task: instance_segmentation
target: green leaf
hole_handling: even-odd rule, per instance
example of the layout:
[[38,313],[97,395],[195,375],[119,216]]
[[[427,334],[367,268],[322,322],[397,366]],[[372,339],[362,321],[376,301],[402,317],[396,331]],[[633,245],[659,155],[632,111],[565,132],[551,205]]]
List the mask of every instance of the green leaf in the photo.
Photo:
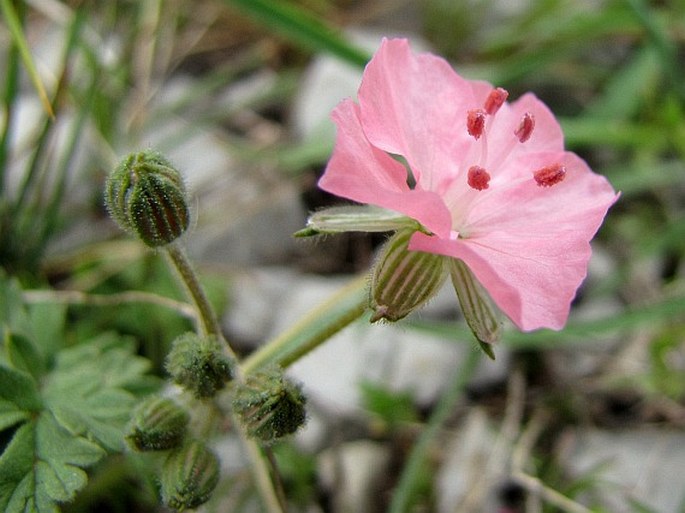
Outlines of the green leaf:
[[369,56],[363,51],[351,45],[332,28],[306,10],[294,4],[284,0],[225,0],[230,4],[234,5],[251,15],[260,22],[307,48],[316,51],[326,51],[333,54],[354,65],[362,67],[368,62]]
[[53,359],[58,350],[63,346],[63,335],[65,328],[67,305],[63,304],[46,302],[33,304],[29,306],[28,311],[32,331],[31,333],[33,342],[45,359],[49,362]]
[[137,401],[137,389],[149,389],[150,377],[145,375],[149,369],[149,362],[143,358],[136,356],[134,346],[130,341],[111,334],[106,334],[90,342],[61,351],[57,357],[55,369],[46,380],[44,394],[48,409],[52,411],[60,425],[74,435],[84,435],[96,441],[110,451],[119,451],[123,448],[124,429],[130,418],[131,411]]
[[25,328],[29,326],[29,318],[23,305],[21,288],[15,279],[11,279],[5,276],[1,267],[0,270],[0,326],[9,327],[13,329]]
[[412,394],[408,392],[399,392],[393,391],[381,385],[375,384],[369,381],[365,381],[360,384],[362,400],[365,409],[376,414],[391,427],[403,423],[418,422],[419,416]]
[[0,458],[0,509],[6,513],[20,513],[25,512],[48,513],[58,512],[57,503],[68,501],[87,483],[87,475],[83,469],[99,461],[106,454],[100,447],[82,437],[74,437],[60,426],[49,412],[43,412],[40,416],[19,428]]
[[33,412],[39,411],[42,407],[42,402],[38,390],[37,384],[30,375],[15,369],[0,365],[0,430],[11,426],[23,420],[27,420],[31,416]]
[[3,342],[7,357],[8,362],[15,368],[30,374],[35,378],[39,378],[45,371],[45,362],[43,358],[32,341],[27,336],[6,331]]

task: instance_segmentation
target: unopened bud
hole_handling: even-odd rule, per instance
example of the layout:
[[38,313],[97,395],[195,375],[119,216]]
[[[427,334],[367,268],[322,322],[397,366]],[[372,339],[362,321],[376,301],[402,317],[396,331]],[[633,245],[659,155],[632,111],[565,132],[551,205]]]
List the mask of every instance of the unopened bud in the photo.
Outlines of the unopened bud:
[[127,439],[138,451],[155,451],[171,449],[180,446],[186,434],[189,417],[188,413],[172,400],[168,398],[154,396],[144,401],[134,410],[132,419],[128,427]]
[[189,225],[189,214],[184,183],[180,174],[160,153],[150,150],[130,154],[121,161],[109,176],[106,184],[105,201],[110,214],[123,229],[137,235],[147,246],[156,247],[166,245],[181,236]]
[[163,466],[160,480],[162,501],[167,506],[178,511],[182,511],[195,508],[208,501],[219,480],[219,462],[216,456],[201,442],[194,440],[168,454]]
[[234,410],[239,414],[249,436],[266,443],[270,443],[294,432],[306,422],[305,398],[299,386],[287,379],[280,368],[271,368],[248,375],[244,384],[237,386],[233,403]]
[[188,390],[197,398],[206,398],[214,396],[233,377],[232,368],[232,363],[222,351],[219,341],[214,336],[200,336],[189,331],[175,339],[166,361],[166,369],[176,383]]
[[410,251],[408,247],[413,231],[404,230],[396,233],[384,246],[373,270],[370,294],[370,306],[374,312],[371,318],[372,323],[384,318],[393,322],[403,318],[428,301],[440,290],[446,278],[445,256],[419,251]]

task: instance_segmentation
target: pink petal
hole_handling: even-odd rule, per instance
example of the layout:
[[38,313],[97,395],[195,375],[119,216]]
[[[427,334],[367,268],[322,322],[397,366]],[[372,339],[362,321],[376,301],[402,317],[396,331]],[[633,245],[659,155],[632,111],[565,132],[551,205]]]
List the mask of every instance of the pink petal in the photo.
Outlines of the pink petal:
[[520,329],[526,331],[544,327],[558,329],[563,327],[569,314],[570,304],[586,274],[591,251],[589,243],[599,227],[608,209],[619,198],[604,178],[591,172],[585,163],[573,153],[563,153],[563,163],[567,168],[567,178],[562,182],[549,188],[539,188],[532,179],[518,181],[513,187],[497,190],[492,187],[486,191],[487,198],[473,205],[467,229],[467,238],[454,240],[415,234],[409,249],[432,252],[464,260],[498,305]]
[[[438,191],[440,187],[439,181],[451,172],[456,173],[455,158],[464,153],[467,140],[465,123],[467,109],[480,107],[474,97],[472,83],[461,78],[444,59],[428,54],[413,54],[406,39],[384,39],[380,48],[366,68],[358,95],[362,113],[361,118],[365,133],[373,145],[390,153],[402,155],[406,158],[421,188]],[[463,132],[462,137],[456,135]]]
[[335,148],[324,174],[319,181],[319,187],[333,194],[359,202],[371,204],[399,212],[415,219],[431,231],[446,237],[451,229],[451,216],[440,197],[434,192],[408,189],[406,168],[384,152],[372,146],[364,135],[359,118],[360,107],[350,100],[344,100],[333,112],[332,118],[338,127]]

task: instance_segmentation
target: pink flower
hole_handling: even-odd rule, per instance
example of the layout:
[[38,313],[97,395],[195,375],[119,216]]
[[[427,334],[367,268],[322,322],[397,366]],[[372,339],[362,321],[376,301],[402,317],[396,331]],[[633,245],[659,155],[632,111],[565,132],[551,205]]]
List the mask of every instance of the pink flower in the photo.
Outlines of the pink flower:
[[[605,178],[594,173],[580,157],[564,149],[563,134],[557,121],[547,107],[530,92],[512,103],[506,103],[508,92],[481,81],[470,81],[459,76],[445,60],[430,54],[413,54],[406,39],[385,40],[365,69],[357,103],[347,98],[331,114],[338,129],[335,150],[318,186],[338,196],[396,211],[417,221],[426,229],[413,234],[408,249],[462,259],[500,308],[522,331],[546,327],[560,330],[566,322],[574,295],[585,277],[591,252],[590,241],[618,196]],[[408,168],[395,157],[402,156]]]

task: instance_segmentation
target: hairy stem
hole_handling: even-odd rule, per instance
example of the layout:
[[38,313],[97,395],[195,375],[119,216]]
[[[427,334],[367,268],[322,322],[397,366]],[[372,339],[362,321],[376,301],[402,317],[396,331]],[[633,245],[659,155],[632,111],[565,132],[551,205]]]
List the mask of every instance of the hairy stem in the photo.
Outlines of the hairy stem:
[[314,349],[363,315],[367,308],[368,300],[366,289],[367,280],[365,276],[356,279],[342,289],[325,302],[302,318],[289,329],[270,341],[265,345],[247,358],[243,365],[244,372],[248,374],[270,364],[277,364],[283,367],[287,367]]
[[221,331],[216,313],[214,311],[183,249],[178,244],[170,244],[164,248],[171,263],[178,273],[186,289],[198,311],[202,333],[206,335],[212,335],[222,338]]
[[[203,334],[216,336],[220,340],[224,341],[226,350],[236,363],[235,379],[240,382],[244,380],[244,373],[233,350],[223,336],[219,325],[218,318],[205,293],[193,269],[182,248],[174,243],[165,247],[166,253],[172,265],[177,271],[188,293],[196,306],[200,320],[199,326]],[[236,414],[232,413],[231,417],[247,453],[255,483],[267,513],[284,513],[285,505],[281,503],[269,470],[270,468],[275,476],[278,472],[275,462],[265,457],[264,452],[254,440],[250,439],[242,428],[242,424]]]

